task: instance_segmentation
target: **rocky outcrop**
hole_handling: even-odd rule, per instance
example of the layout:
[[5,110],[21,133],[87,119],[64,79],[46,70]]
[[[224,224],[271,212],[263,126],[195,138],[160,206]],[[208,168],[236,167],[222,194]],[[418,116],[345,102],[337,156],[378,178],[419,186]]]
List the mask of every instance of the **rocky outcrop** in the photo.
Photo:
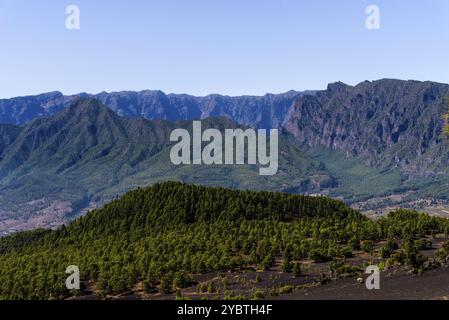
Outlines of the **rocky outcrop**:
[[448,159],[447,137],[442,134],[444,123],[445,104],[444,99],[449,93],[449,85],[429,82],[405,81],[386,79],[372,82],[364,82],[354,87],[339,83],[330,84],[326,90],[318,92],[313,96],[302,96],[288,112],[283,125],[297,140],[300,144],[344,151],[347,155],[364,157],[368,165],[385,167],[398,166],[408,174],[425,175],[434,174],[436,170],[444,170]]

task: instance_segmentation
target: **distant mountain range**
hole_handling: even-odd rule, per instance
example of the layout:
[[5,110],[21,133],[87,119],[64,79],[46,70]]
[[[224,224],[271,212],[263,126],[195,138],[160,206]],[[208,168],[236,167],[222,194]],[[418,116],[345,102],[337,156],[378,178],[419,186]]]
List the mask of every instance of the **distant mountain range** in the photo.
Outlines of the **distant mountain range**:
[[65,96],[59,92],[46,93],[41,95],[0,100],[0,123],[22,125],[38,117],[45,117],[50,116],[68,107],[79,97],[87,97],[94,98],[106,105],[120,116],[132,118],[144,118],[150,120],[166,120],[171,121],[201,119],[212,117],[227,117],[241,124],[261,128],[275,128],[279,127],[292,104],[301,96],[305,94],[313,94],[313,91],[300,92],[292,91],[281,94],[267,94],[263,96],[248,96],[232,97],[215,94],[204,97],[199,97],[183,94],[166,94],[161,91],[147,91],[137,92],[128,91],[108,93],[104,92],[94,95],[83,93],[77,95]]
[[[447,203],[449,183],[449,139],[443,132],[447,110],[444,101],[449,94],[449,85],[430,82],[406,81],[386,79],[350,86],[340,83],[330,84],[325,91],[292,92],[276,95],[231,97],[216,95],[201,97],[169,94],[153,91],[88,94],[65,96],[58,92],[29,97],[0,100],[0,232],[17,228],[29,229],[38,226],[55,226],[132,189],[159,181],[171,180],[225,187],[313,194],[318,193],[340,198],[358,208],[367,211],[398,205],[416,207]],[[281,132],[280,172],[274,177],[260,177],[255,166],[172,166],[168,157],[170,147],[169,134],[175,128],[191,129],[192,119],[205,119],[205,126],[222,129],[232,127],[279,128]]]

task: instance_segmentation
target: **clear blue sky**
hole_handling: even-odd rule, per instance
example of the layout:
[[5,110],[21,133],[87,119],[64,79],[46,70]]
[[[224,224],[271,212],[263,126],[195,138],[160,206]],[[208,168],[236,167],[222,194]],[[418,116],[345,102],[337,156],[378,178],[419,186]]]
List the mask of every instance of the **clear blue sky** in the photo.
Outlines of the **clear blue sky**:
[[[291,90],[322,89],[330,82],[342,81],[350,84],[387,77],[392,78],[427,80],[449,83],[449,0],[443,0],[308,0],[88,0],[0,0],[0,98],[59,90],[67,94],[82,92],[96,93],[102,91],[160,89],[166,92],[197,94],[220,93],[229,95],[275,93]],[[70,31],[65,28],[65,7],[70,4],[77,4],[81,11],[81,31]],[[365,29],[365,7],[370,4],[377,4],[381,10],[381,30],[372,31]]]

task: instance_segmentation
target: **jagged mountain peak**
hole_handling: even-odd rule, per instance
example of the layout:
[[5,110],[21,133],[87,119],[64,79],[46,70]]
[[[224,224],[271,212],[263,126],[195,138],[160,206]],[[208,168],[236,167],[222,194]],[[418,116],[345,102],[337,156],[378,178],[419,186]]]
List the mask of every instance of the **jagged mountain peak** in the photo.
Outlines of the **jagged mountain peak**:
[[344,90],[351,88],[351,86],[340,81],[336,81],[338,82],[330,83],[328,84],[327,89],[328,92],[336,92]]
[[112,116],[116,114],[97,99],[90,97],[82,97],[76,99],[70,106],[70,107],[64,110],[63,114],[90,114],[94,115],[103,114],[107,114]]
[[62,97],[63,93],[59,91],[49,91],[51,92],[46,92],[34,95],[29,95],[19,96],[8,99],[0,99],[1,102],[9,102],[21,100],[30,100],[28,99],[36,100],[49,99],[53,98]]

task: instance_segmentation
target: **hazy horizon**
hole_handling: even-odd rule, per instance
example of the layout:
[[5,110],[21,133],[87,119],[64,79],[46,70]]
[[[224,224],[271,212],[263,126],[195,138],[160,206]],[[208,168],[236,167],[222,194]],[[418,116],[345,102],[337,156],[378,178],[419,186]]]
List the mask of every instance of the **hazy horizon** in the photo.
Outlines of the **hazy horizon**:
[[217,95],[235,97],[239,97],[243,96],[254,97],[264,96],[269,94],[276,95],[283,94],[287,93],[291,91],[298,92],[308,92],[321,91],[325,90],[329,84],[340,82],[353,87],[367,81],[370,82],[374,82],[384,80],[412,81],[421,82],[430,82],[444,84],[449,84],[449,83],[441,82],[430,80],[402,79],[392,78],[379,78],[381,79],[366,80],[351,84],[340,81],[337,81],[329,83],[323,88],[315,89],[291,89],[279,92],[267,92],[260,94],[245,94],[233,95],[225,94],[218,92],[212,92],[208,94],[202,95],[198,95],[192,94],[188,92],[167,92],[163,90],[155,88],[144,89],[138,90],[128,89],[108,91],[105,90],[97,92],[88,92],[84,91],[72,93],[66,93],[60,90],[51,90],[34,94],[28,94],[16,96],[6,97],[0,97],[0,100],[5,100],[17,98],[29,97],[58,92],[65,96],[74,96],[82,94],[86,94],[95,96],[102,93],[111,94],[113,93],[130,92],[160,91],[167,95],[187,95],[197,97],[205,97],[213,95]]

